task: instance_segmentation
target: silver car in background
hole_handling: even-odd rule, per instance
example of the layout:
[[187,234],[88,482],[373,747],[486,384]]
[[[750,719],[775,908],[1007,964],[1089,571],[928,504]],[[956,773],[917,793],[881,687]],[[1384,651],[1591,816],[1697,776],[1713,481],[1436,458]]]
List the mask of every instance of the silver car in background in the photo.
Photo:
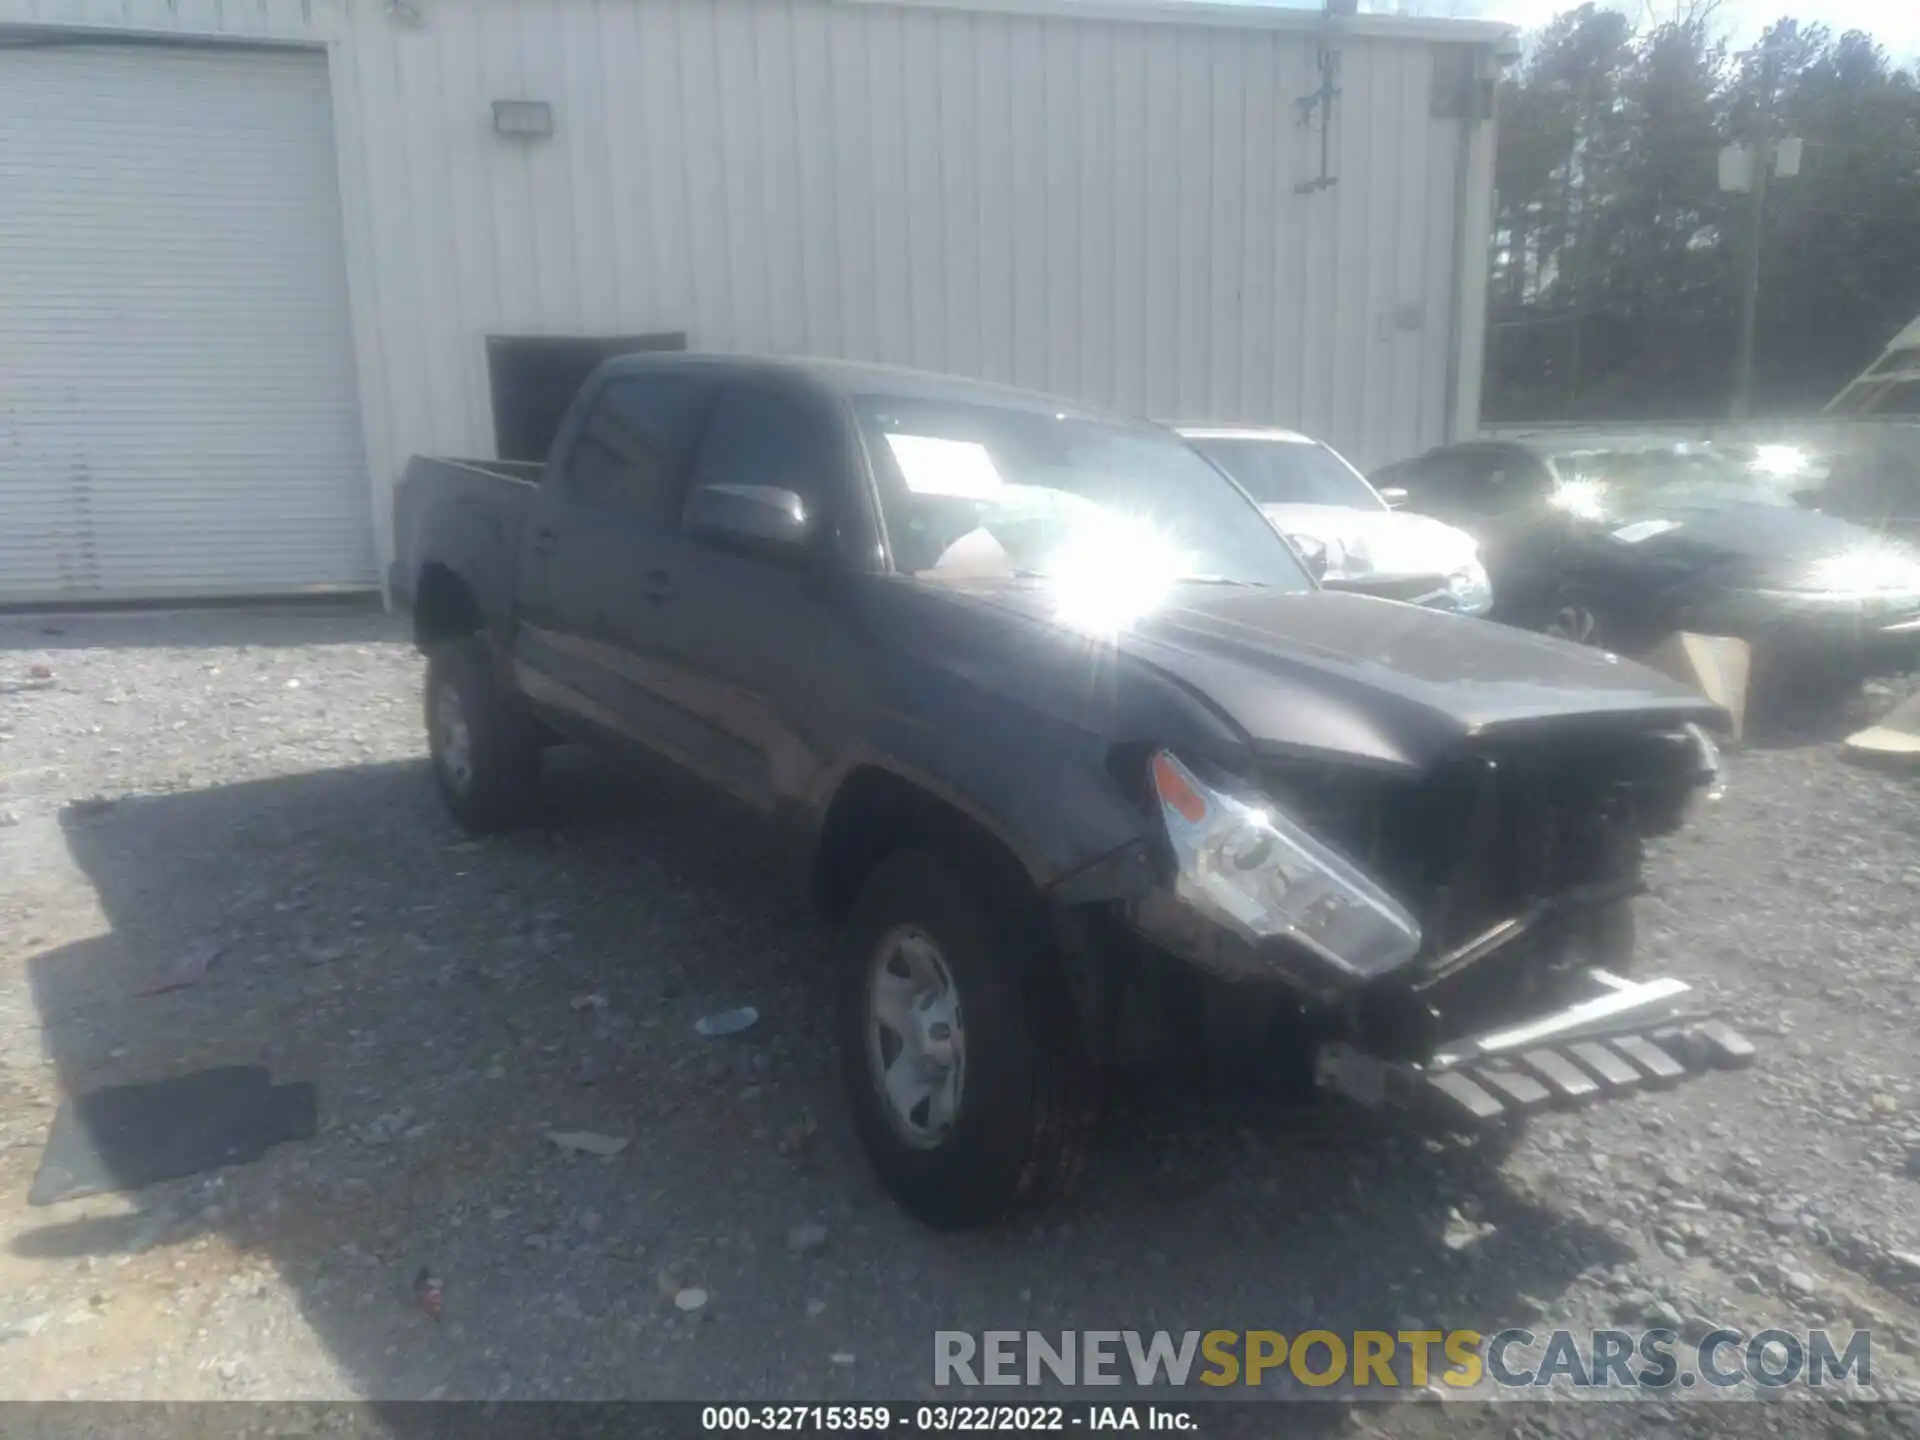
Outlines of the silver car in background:
[[1379,492],[1334,449],[1297,432],[1279,428],[1174,424],[1172,428],[1248,492],[1269,519],[1322,573],[1324,585],[1476,616],[1492,609],[1493,592],[1472,535],[1430,517],[1395,511],[1401,492]]

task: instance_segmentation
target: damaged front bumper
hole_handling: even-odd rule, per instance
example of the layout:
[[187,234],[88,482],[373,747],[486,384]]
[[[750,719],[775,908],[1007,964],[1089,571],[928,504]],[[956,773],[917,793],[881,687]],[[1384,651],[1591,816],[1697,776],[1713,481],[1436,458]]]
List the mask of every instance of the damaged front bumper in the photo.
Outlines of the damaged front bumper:
[[1592,996],[1519,1024],[1488,1031],[1449,1044],[1424,1064],[1382,1060],[1340,1042],[1322,1045],[1315,1062],[1316,1085],[1373,1108],[1390,1107],[1409,1111],[1449,1129],[1465,1131],[1501,1126],[1537,1110],[1576,1107],[1643,1089],[1667,1087],[1706,1070],[1742,1068],[1754,1059],[1755,1046],[1733,1029],[1689,1005],[1690,987],[1673,978],[1634,983],[1600,969],[1587,970]]

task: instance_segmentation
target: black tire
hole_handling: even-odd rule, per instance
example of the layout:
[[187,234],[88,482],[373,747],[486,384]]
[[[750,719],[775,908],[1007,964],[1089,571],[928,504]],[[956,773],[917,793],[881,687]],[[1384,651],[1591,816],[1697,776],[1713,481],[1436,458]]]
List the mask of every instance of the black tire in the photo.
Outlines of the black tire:
[[1609,618],[1606,607],[1594,596],[1583,590],[1568,589],[1556,592],[1545,607],[1541,628],[1549,635],[1575,643],[1607,649],[1611,643]]
[[[1019,905],[994,902],[993,889],[923,851],[901,851],[887,858],[868,879],[838,940],[838,1033],[844,1077],[856,1127],[869,1161],[900,1207],[922,1222],[943,1229],[981,1228],[1065,1192],[1077,1178],[1090,1148],[1097,1108],[1091,1071],[1077,1060],[1046,1007],[1038,927],[1017,918]],[[962,1081],[952,1124],[937,1141],[915,1144],[902,1133],[876,1071],[870,1000],[884,940],[910,928],[933,942],[964,1016]]]
[[[536,801],[541,749],[537,728],[517,709],[495,678],[490,656],[482,640],[472,637],[437,645],[429,654],[424,699],[430,758],[436,785],[450,813],[463,828],[475,834],[504,830],[527,819]],[[456,705],[466,733],[464,764],[442,707],[449,696]]]
[[1660,626],[1651,616],[1636,613],[1613,596],[1606,595],[1586,584],[1560,587],[1545,606],[1539,628],[1549,635],[1619,654],[1638,655],[1652,648],[1664,634]]

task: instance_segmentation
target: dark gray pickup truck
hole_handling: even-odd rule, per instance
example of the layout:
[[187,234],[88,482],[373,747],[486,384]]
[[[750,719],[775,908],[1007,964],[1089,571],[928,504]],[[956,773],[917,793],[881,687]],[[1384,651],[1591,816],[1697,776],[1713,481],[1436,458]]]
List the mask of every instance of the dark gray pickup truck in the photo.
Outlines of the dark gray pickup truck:
[[1653,672],[1588,649],[1395,602],[1321,590],[1242,490],[1167,432],[990,385],[842,364],[674,355],[612,360],[583,387],[542,470],[416,458],[398,491],[393,589],[429,659],[425,710],[435,776],[456,818],[477,830],[515,823],[533,806],[542,747],[560,740],[690,773],[781,846],[838,933],[838,1035],[851,1104],[870,1159],[904,1208],[935,1225],[982,1225],[1065,1184],[1085,1155],[1099,1074],[1132,1060],[1246,1055],[1370,1105],[1408,1106],[1454,1132],[1499,1131],[1538,1107],[1584,1103],[1744,1061],[1752,1047],[1690,1006],[1681,981],[1628,978],[1644,838],[1672,830],[1718,777],[1717,709]]

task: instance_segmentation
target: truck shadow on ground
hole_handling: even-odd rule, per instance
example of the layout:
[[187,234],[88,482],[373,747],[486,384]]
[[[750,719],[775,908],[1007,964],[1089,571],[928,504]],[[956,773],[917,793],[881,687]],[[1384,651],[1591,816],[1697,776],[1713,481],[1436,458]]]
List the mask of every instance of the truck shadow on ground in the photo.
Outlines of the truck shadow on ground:
[[[82,1256],[125,1255],[126,1304],[165,1305],[173,1343],[214,1347],[175,1362],[200,1378],[245,1335],[263,1354],[217,1383],[232,1397],[352,1391],[371,1398],[929,1398],[936,1329],[1482,1329],[1526,1321],[1586,1267],[1620,1259],[1617,1241],[1527,1200],[1489,1163],[1336,1110],[1278,1109],[1255,1098],[1131,1084],[1074,1202],[994,1234],[938,1235],[906,1221],[875,1187],[844,1119],[831,1047],[824,937],[799,908],[772,899],[771,865],[682,799],[568,760],[551,766],[549,815],[539,829],[477,844],[450,830],[420,763],[350,768],[65,812],[64,839],[111,928],[31,961],[32,993],[63,1094],[243,1063],[319,1087],[320,1133],[251,1164],[147,1188],[111,1215],[84,1203],[15,1213],[13,1253],[55,1267]],[[297,1302],[286,1314],[222,1281],[220,1266],[266,1266]],[[696,1035],[697,1016],[744,1003],[760,1011],[753,1029],[724,1041]],[[199,984],[143,996],[184,954],[213,955]],[[580,1130],[630,1142],[611,1158],[564,1150],[549,1135]],[[413,1286],[423,1268],[443,1282],[442,1318],[422,1313]],[[1457,1251],[1442,1239],[1463,1217],[1493,1228]],[[1332,1427],[1338,1406],[1308,1406],[1291,1429]]]

